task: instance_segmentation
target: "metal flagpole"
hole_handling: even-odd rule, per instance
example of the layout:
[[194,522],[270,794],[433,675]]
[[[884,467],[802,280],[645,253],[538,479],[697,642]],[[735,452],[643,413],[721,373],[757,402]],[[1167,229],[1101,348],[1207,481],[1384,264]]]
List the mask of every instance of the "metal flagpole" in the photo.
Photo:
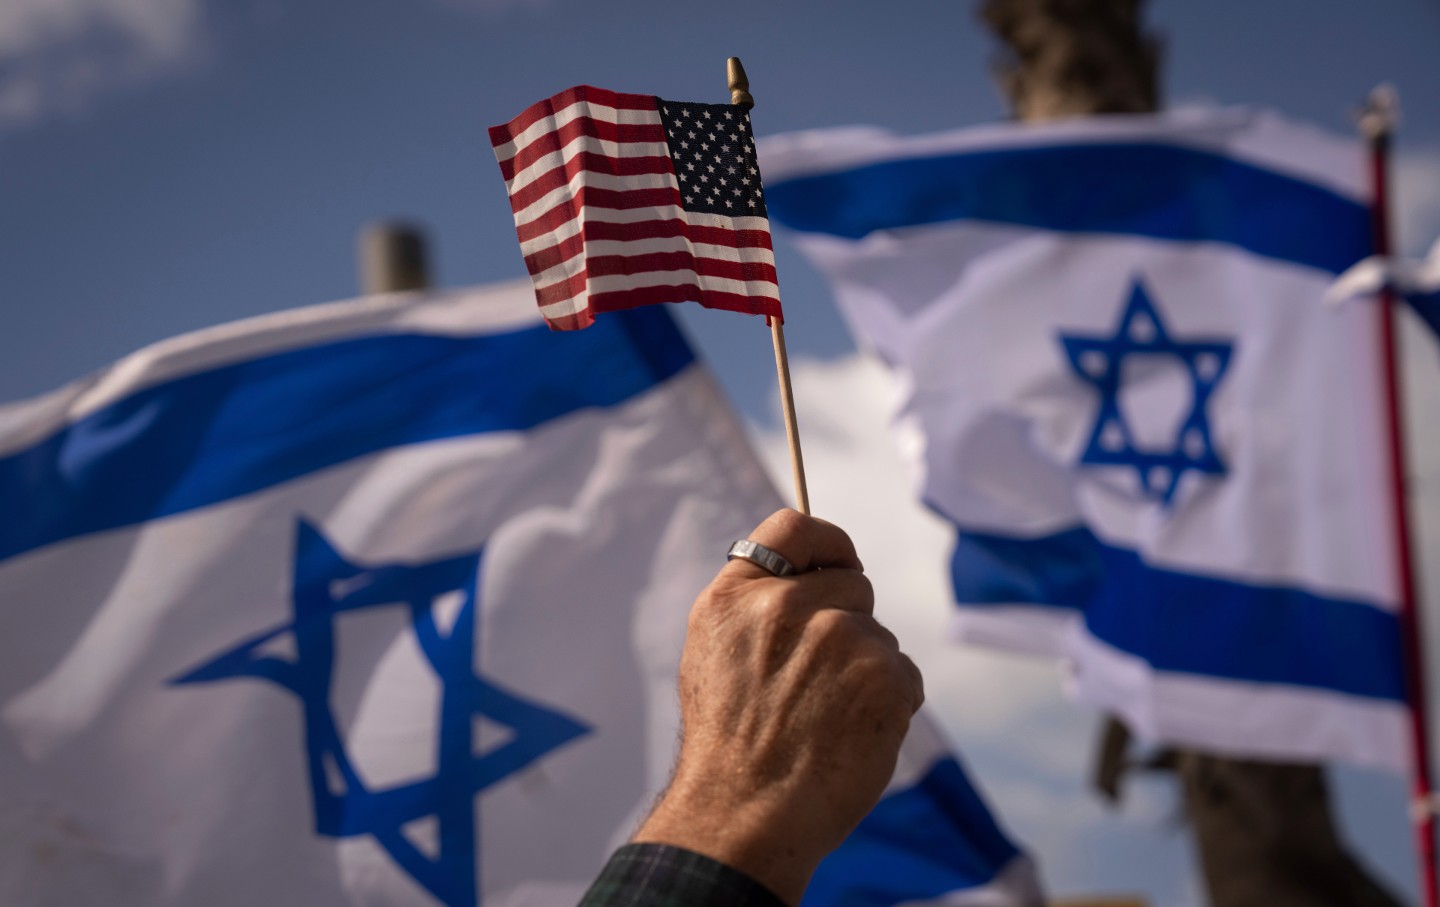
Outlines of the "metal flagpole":
[[[1426,907],[1440,907],[1435,856],[1436,804],[1432,788],[1422,639],[1412,555],[1407,499],[1407,479],[1395,321],[1396,297],[1389,280],[1380,291],[1377,310],[1380,328],[1387,433],[1396,554],[1395,564],[1400,587],[1400,621],[1412,744],[1412,810],[1421,886],[1421,903]],[[1374,253],[1387,263],[1393,254],[1389,225],[1389,156],[1398,105],[1393,89],[1383,85],[1371,92],[1360,118],[1360,128],[1369,141],[1372,193],[1372,230]]]
[[[797,424],[789,366],[781,319],[766,317],[771,331],[782,407],[798,510],[808,516],[810,510]],[[749,91],[748,79],[738,57],[729,57],[727,61],[727,77],[732,103],[749,111],[754,105],[754,100]]]

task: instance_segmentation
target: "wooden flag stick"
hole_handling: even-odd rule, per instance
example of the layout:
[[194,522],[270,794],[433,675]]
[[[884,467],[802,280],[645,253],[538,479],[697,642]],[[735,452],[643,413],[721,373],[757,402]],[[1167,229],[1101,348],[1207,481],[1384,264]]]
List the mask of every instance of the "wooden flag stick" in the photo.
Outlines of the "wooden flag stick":
[[[772,337],[779,389],[795,489],[797,508],[802,514],[810,515],[810,509],[793,396],[793,392],[782,322],[779,318],[767,317]],[[749,111],[754,105],[754,100],[749,91],[748,78],[738,57],[729,57],[727,61],[727,77],[732,103]]]
[[783,415],[788,443],[798,511],[807,515],[811,514],[801,451],[787,354],[782,324],[779,318],[769,318],[772,336]]

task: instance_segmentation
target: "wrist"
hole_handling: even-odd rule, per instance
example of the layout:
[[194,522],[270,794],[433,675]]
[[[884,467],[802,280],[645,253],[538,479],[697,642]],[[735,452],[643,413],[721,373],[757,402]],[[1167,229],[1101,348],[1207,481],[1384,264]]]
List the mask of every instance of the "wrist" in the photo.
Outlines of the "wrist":
[[802,835],[792,833],[773,811],[754,803],[717,804],[714,796],[672,785],[632,839],[633,843],[665,844],[690,850],[740,871],[768,889],[790,905],[798,904],[811,877],[828,848],[807,847]]

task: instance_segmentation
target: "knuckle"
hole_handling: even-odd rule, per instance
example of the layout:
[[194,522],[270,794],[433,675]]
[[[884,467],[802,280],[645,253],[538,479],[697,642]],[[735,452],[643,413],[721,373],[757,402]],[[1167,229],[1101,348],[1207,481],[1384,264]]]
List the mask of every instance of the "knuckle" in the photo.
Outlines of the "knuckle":
[[793,539],[806,535],[809,531],[814,520],[792,509],[785,508],[775,512],[760,525],[765,535],[778,541]]
[[885,645],[894,652],[900,652],[900,647],[899,640],[891,630],[877,621],[873,625],[876,634]]
[[808,622],[807,629],[809,635],[813,636],[818,644],[825,647],[850,646],[858,633],[853,614],[842,610],[826,608],[815,612]]
[[689,617],[689,625],[694,626],[708,621],[713,613],[718,610],[717,601],[723,594],[712,584],[701,591],[693,603]]
[[846,571],[848,583],[854,588],[850,594],[868,607],[873,607],[875,597],[873,583],[866,575],[858,571]]
[[752,582],[747,588],[748,592],[743,601],[732,602],[728,610],[740,620],[764,632],[775,633],[790,627],[795,621],[795,616],[802,600],[798,592],[791,584],[772,580]]
[[723,631],[731,622],[728,618],[741,606],[737,601],[736,591],[733,587],[716,582],[707,587],[697,596],[690,610],[687,621],[687,633],[692,636],[710,636]]
[[857,669],[864,674],[866,686],[873,689],[880,689],[893,686],[897,676],[896,661],[893,654],[880,646],[868,646],[864,652],[856,656],[854,661]]
[[923,678],[918,668],[910,658],[896,648],[882,644],[867,646],[865,651],[853,657],[852,665],[856,675],[856,683],[880,702],[895,706],[906,706],[908,714],[918,710],[924,699]]
[[851,551],[855,550],[854,542],[848,533],[838,525],[825,521],[825,524],[838,536],[838,540],[843,543],[843,547]]
[[800,604],[800,597],[793,584],[761,581],[758,585],[760,592],[754,602],[746,604],[769,623],[784,621]]

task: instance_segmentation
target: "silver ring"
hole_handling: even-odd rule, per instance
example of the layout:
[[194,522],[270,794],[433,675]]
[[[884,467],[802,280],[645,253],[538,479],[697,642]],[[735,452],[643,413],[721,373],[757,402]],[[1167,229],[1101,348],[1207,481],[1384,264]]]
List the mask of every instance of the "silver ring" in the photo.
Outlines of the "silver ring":
[[753,540],[742,539],[734,542],[727,553],[727,561],[739,558],[753,563],[778,577],[790,576],[799,572],[789,561],[777,552]]

